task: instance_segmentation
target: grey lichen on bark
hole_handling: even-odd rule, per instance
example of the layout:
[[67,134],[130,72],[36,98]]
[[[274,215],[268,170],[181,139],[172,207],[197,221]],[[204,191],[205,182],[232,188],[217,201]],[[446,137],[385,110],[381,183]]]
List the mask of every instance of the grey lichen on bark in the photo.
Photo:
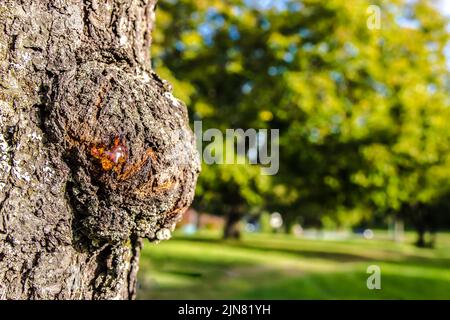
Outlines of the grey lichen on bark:
[[174,97],[163,82],[151,69],[150,56],[151,34],[155,18],[156,0],[55,0],[28,0],[20,1],[0,0],[0,291],[0,299],[125,299],[134,297],[142,237],[156,242],[170,238],[170,233],[192,200],[199,167],[194,138],[190,129],[185,105]]

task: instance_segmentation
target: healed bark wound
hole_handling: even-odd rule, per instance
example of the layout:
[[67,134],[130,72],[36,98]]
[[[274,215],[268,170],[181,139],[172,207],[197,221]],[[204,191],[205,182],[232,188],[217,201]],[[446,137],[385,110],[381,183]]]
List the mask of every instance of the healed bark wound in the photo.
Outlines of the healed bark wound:
[[[0,288],[0,299],[125,299],[134,297],[141,238],[157,241],[167,239],[181,215],[191,202],[199,169],[198,159],[184,104],[173,97],[166,84],[150,68],[151,31],[154,21],[156,0],[58,0],[52,1],[38,0],[18,1],[0,0]],[[117,166],[112,156],[108,161],[114,168],[106,168],[91,150],[113,150],[114,139],[123,143],[128,154]]]

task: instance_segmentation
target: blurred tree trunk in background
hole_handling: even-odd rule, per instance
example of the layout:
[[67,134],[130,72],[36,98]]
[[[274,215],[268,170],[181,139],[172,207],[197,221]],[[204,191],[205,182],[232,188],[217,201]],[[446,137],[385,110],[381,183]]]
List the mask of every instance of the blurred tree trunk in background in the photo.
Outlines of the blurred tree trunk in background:
[[[416,246],[421,247],[434,247],[434,237],[433,233],[435,233],[433,222],[433,218],[429,208],[422,204],[418,203],[410,206],[409,216],[410,220],[416,231],[417,235]],[[429,232],[430,236],[429,242],[427,240],[427,232]]]
[[189,129],[185,105],[172,96],[165,82],[152,72],[150,64],[151,30],[154,24],[156,0],[129,1],[123,0],[98,1],[94,0],[2,0],[0,10],[0,299],[131,299],[135,294],[141,237],[156,241],[167,239],[181,215],[191,202],[199,166],[192,133]]
[[225,217],[224,235],[224,239],[240,239],[241,236],[240,223],[242,216],[239,211],[239,208],[233,206]]

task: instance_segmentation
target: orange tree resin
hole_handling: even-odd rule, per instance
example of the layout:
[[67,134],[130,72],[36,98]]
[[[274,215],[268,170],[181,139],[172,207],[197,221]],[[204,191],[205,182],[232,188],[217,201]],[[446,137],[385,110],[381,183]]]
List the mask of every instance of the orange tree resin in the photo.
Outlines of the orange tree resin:
[[103,170],[108,171],[113,170],[119,174],[123,166],[126,162],[128,157],[128,150],[123,140],[117,136],[114,139],[113,145],[109,148],[107,148],[103,145],[97,146],[93,146],[91,149],[91,155],[100,161]]

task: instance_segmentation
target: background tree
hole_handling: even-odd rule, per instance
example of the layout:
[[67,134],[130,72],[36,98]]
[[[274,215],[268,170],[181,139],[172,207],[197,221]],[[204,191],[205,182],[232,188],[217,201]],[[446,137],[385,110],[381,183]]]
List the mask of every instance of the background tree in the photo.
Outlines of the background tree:
[[[385,139],[368,144],[361,148],[361,153],[367,163],[361,171],[354,175],[355,181],[362,186],[376,208],[381,211],[407,220],[418,232],[418,246],[425,246],[424,232],[433,226],[440,211],[424,209],[437,202],[442,195],[448,193],[449,135],[446,124],[450,118],[448,88],[449,75],[444,52],[450,36],[446,30],[447,20],[427,1],[418,1],[396,9],[385,9],[390,20],[384,21],[386,28],[381,29],[379,50],[381,54],[380,63],[389,72],[379,73],[374,79],[381,87],[384,106],[375,109],[370,113],[379,115],[379,124],[368,124],[368,129],[379,128]],[[411,26],[406,27],[393,22],[400,20],[399,16]],[[366,135],[371,135],[370,130]]]
[[157,241],[169,238],[175,224],[192,200],[199,164],[192,133],[189,128],[185,106],[173,97],[167,85],[150,68],[150,47],[156,1],[131,1],[114,0],[104,3],[97,1],[6,1],[1,2],[0,15],[0,284],[0,299],[91,299],[132,298],[135,293],[135,283],[142,237]]
[[[429,1],[350,1],[341,0],[319,1],[209,1],[179,0],[162,3],[160,29],[171,32],[156,33],[155,66],[175,82],[175,92],[185,96],[194,119],[202,119],[205,127],[230,128],[280,128],[280,171],[272,180],[271,194],[266,202],[272,210],[280,211],[287,221],[301,221],[307,225],[350,226],[366,221],[394,216],[405,219],[422,234],[424,222],[433,220],[428,214],[425,219],[417,208],[430,207],[448,191],[448,134],[444,126],[449,121],[448,70],[444,51],[448,42],[447,21]],[[380,29],[368,28],[368,6],[377,4],[382,12]]]
[[259,166],[253,165],[232,165],[215,164],[202,166],[202,179],[196,190],[196,196],[193,204],[198,210],[223,214],[225,218],[225,223],[223,233],[225,239],[233,238],[239,240],[241,233],[241,228],[239,224],[242,219],[246,214],[255,213],[260,213],[262,209],[267,205],[264,196],[269,193],[270,179],[268,176],[261,175]]

